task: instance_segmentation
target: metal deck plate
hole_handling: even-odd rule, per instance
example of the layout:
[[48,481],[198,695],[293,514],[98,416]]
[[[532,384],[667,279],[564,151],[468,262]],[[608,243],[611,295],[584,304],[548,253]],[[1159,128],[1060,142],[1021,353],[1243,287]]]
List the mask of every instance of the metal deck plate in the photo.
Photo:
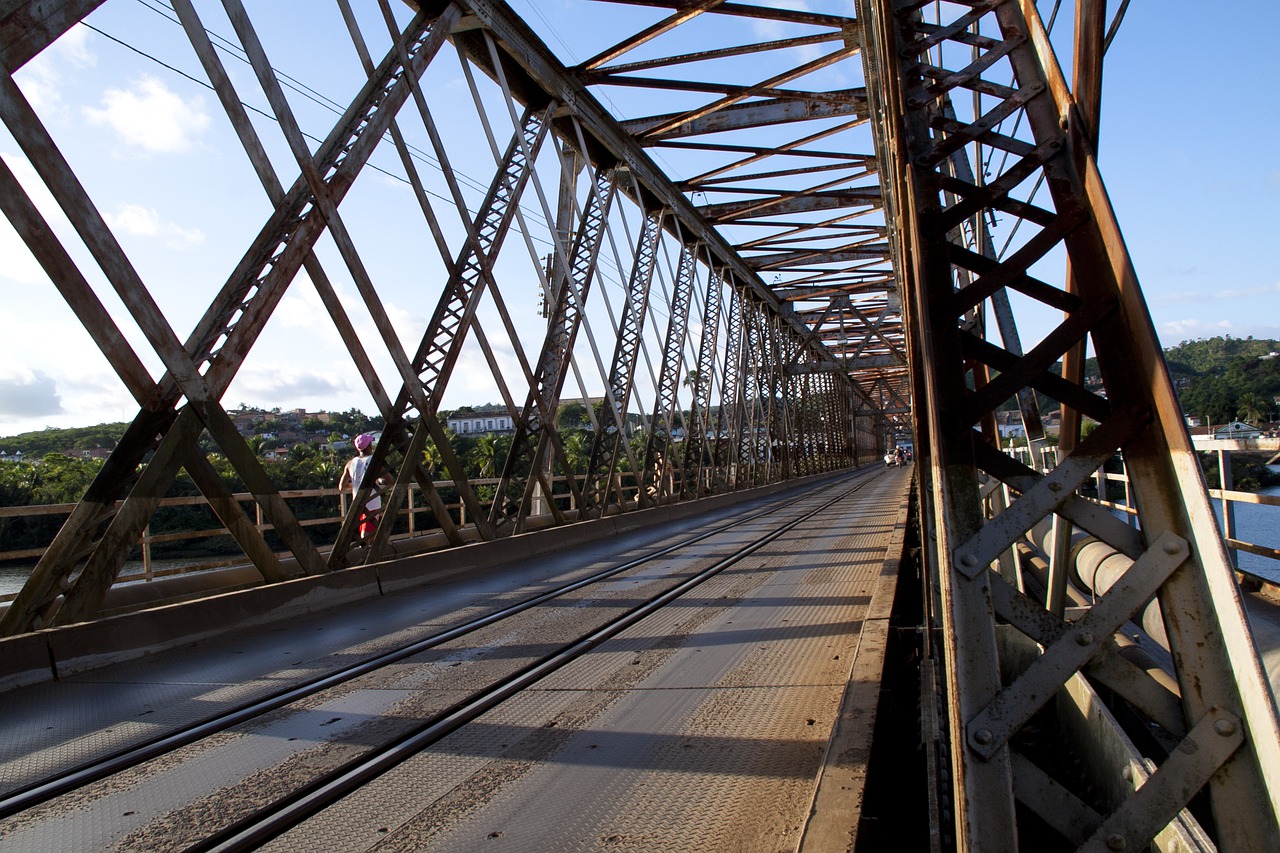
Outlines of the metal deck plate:
[[[795,846],[812,801],[815,779],[857,648],[859,624],[880,574],[892,519],[879,515],[886,504],[896,509],[905,493],[905,479],[891,476],[841,507],[840,518],[800,527],[416,758],[270,845],[268,849],[450,848],[658,849]],[[533,656],[575,638],[600,609],[623,610],[670,581],[647,565],[521,620],[494,625],[177,752],[0,823],[0,845],[26,850],[181,849],[276,794],[366,751],[370,745],[455,701],[476,684],[523,666]],[[121,742],[182,721],[203,704],[211,708],[410,640],[426,624],[454,623],[474,609],[528,597],[530,588],[502,593],[481,583],[468,600],[461,589],[379,600],[341,613],[329,623],[301,623],[114,667],[73,682],[24,691],[24,726],[38,722],[40,707],[57,706],[57,721],[79,734],[44,751],[11,762],[65,760],[78,746],[91,753],[114,735]],[[678,574],[692,573],[732,549],[720,545],[677,558]],[[580,574],[600,553],[565,554],[560,570]],[[549,568],[528,569],[534,587],[544,586]],[[137,722],[126,716],[140,704],[157,710]],[[57,700],[79,693],[84,704],[58,706]]]
[[846,507],[838,523],[799,528],[764,554],[728,570],[669,607],[494,710],[478,721],[264,848],[271,851],[362,850],[378,843],[378,850],[772,850],[796,848],[809,812],[818,773],[857,648],[860,622],[880,577],[901,491],[886,483],[887,491],[871,491]]

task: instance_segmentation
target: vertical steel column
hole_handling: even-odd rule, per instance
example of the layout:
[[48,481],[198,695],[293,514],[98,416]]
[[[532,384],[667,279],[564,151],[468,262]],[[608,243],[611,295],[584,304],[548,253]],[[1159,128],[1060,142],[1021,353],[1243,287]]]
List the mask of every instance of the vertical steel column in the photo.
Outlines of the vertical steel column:
[[[490,278],[490,265],[510,228],[522,192],[531,174],[532,162],[546,137],[551,105],[525,111],[521,125],[508,145],[486,196],[475,217],[474,236],[463,247],[412,362],[428,407],[418,412],[408,388],[401,388],[370,466],[376,471],[384,467],[396,477],[369,553],[375,560],[388,539],[393,521],[410,481],[431,483],[420,463],[423,448],[429,437],[442,452],[449,446],[436,417],[440,401]],[[353,545],[359,514],[354,507],[363,505],[370,488],[363,484],[353,507],[344,520],[332,553],[331,564],[339,566]],[[452,467],[446,462],[461,495],[473,495],[467,505],[480,530],[492,533],[457,459]],[[399,468],[391,465],[388,457],[392,448],[400,452]],[[419,414],[411,435],[406,435],[411,415]],[[442,526],[450,521],[446,512]]]
[[675,471],[671,456],[676,420],[680,414],[677,410],[677,389],[683,364],[683,352],[690,309],[698,245],[684,244],[682,248],[669,308],[669,321],[664,340],[663,355],[644,463],[644,492],[660,503],[671,496]]
[[722,374],[721,401],[717,420],[714,457],[719,477],[713,485],[714,492],[737,489],[740,467],[740,448],[742,437],[743,387],[743,354],[747,348],[743,346],[743,299],[737,286],[730,280],[730,301],[726,316],[726,343]]
[[[643,327],[647,314],[654,264],[661,236],[664,211],[660,209],[647,213],[638,240],[618,328],[618,335],[606,387],[606,396],[601,427],[594,437],[584,492],[584,509],[602,513],[608,504],[613,474],[620,471],[620,463],[625,456],[638,484],[643,480],[642,471],[633,458],[627,439],[627,413],[634,386],[634,373],[641,345]],[[620,492],[617,497],[620,511],[627,503]]]
[[684,474],[680,491],[681,500],[697,496],[702,492],[703,456],[709,422],[708,416],[720,318],[721,293],[723,286],[721,274],[712,270],[708,277],[701,336],[694,376],[690,416],[686,434],[683,465]]
[[[567,274],[550,317],[534,380],[522,412],[516,423],[512,447],[505,463],[490,517],[495,528],[512,521],[518,533],[528,514],[534,485],[539,482],[549,498],[552,494],[551,482],[542,470],[542,462],[549,446],[562,464],[569,490],[576,505],[582,506],[582,494],[566,463],[555,425],[556,406],[565,380],[574,342],[582,321],[609,210],[616,189],[612,169],[598,167],[572,248]],[[560,522],[564,518],[552,499],[548,507]],[[513,519],[504,503],[508,499],[515,504]]]
[[744,353],[745,395],[744,417],[738,447],[739,462],[746,470],[748,484],[754,486],[765,482],[763,468],[768,458],[768,429],[765,414],[765,342],[761,332],[762,314],[759,304],[744,298],[742,302],[745,349]]
[[[923,21],[924,3],[901,10],[881,0],[859,0],[886,193],[901,220],[899,265],[911,348],[917,434],[929,461],[922,498],[945,677],[943,695],[953,777],[957,849],[1015,849],[1022,840],[1014,798],[1080,849],[1139,849],[1196,844],[1191,798],[1204,790],[1214,818],[1206,829],[1221,850],[1271,849],[1280,845],[1280,728],[1252,643],[1160,349],[1096,167],[1086,131],[1032,1],[927,7],[939,20]],[[992,570],[1011,545],[1056,513],[1128,558],[1129,568],[1083,612],[1066,621]],[[1034,388],[1098,422],[1096,429],[1043,475],[998,452],[977,429],[1002,402]],[[1007,286],[1064,314],[1064,321],[1025,354],[1013,340],[998,348],[966,321],[976,307]],[[1109,638],[1157,596],[1181,694],[1176,698],[1121,661]],[[1075,495],[1076,488],[1118,450],[1133,479],[1139,532]],[[963,222],[998,211],[1025,228],[1018,250],[997,259],[964,244]],[[1092,787],[1086,795],[1076,779],[1053,779],[1026,728],[1041,713],[1037,726],[1058,725]],[[1163,753],[1128,740],[1092,684],[1107,686],[1106,698],[1158,723],[1172,750]],[[972,143],[1003,152],[1011,161],[981,185],[966,180],[949,165],[957,149]],[[1097,354],[1105,396],[1051,370],[1058,359],[1087,337]],[[1031,265],[1057,247],[1065,247],[1078,290],[1063,289],[1031,276]],[[982,92],[973,115],[960,120],[950,108],[951,91]],[[983,505],[982,476],[1018,495],[1008,506]],[[1040,183],[1049,191],[1045,202],[1013,191]],[[1001,655],[1020,641],[1031,656]],[[1049,783],[1062,790],[1051,799],[1037,795]],[[1144,740],[1156,723],[1142,722]]]

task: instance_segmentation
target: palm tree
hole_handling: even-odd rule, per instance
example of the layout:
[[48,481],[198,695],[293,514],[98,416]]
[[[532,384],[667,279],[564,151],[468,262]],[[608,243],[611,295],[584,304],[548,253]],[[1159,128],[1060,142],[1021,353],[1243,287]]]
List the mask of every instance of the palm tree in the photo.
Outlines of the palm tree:
[[1239,417],[1246,422],[1255,426],[1260,425],[1267,407],[1266,401],[1254,392],[1246,392],[1239,397],[1237,401]]
[[584,433],[580,431],[574,430],[561,435],[567,463],[571,473],[578,474],[584,470],[589,463],[589,458],[591,449]]
[[489,478],[495,475],[498,452],[498,443],[497,436],[491,432],[478,437],[472,452],[472,460],[477,466],[480,478]]
[[422,450],[422,460],[421,465],[431,479],[433,480],[442,463],[442,457],[439,449],[436,445],[433,439],[428,438]]
[[316,456],[311,463],[312,473],[325,485],[336,483],[342,471],[342,466],[331,456]]

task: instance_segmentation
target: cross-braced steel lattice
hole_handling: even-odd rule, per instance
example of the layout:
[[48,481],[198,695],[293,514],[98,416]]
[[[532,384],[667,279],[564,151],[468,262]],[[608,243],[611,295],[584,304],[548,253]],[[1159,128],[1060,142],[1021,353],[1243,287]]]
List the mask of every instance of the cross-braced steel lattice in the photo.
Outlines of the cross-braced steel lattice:
[[[1074,80],[1067,84],[1033,0],[774,4],[633,0],[578,4],[604,21],[563,61],[499,0],[306,4],[307,27],[270,4],[223,1],[15,0],[0,7],[0,119],[18,157],[0,159],[0,208],[137,407],[123,437],[0,620],[9,635],[113,613],[112,587],[164,499],[189,484],[264,583],[857,466],[901,442],[916,450],[925,600],[925,748],[935,777],[949,778],[950,809],[937,809],[938,838],[961,849],[1060,847],[1265,850],[1280,847],[1280,728],[1153,329],[1095,163],[1105,3],[1077,0]],[[164,274],[112,214],[122,191],[161,184],[159,166],[143,158],[117,163],[125,178],[111,184],[77,168],[76,144],[92,131],[63,122],[29,67],[72,31],[98,33],[142,68],[217,99],[207,158],[181,177],[194,188],[190,214],[223,217],[230,251]],[[302,517],[225,407],[246,372],[276,367],[265,354],[299,300],[315,299],[310,354],[341,361],[342,384],[359,389],[382,428],[368,468],[339,523]],[[1083,482],[1119,455],[1133,487],[1123,519],[1077,493]],[[296,45],[325,55],[327,96],[288,73]],[[999,450],[997,414],[1019,416],[1030,448],[1027,465]],[[1037,341],[1013,314],[1029,302],[1054,320]],[[1096,356],[1101,385],[1084,382],[1085,356]],[[161,24],[139,28],[131,15],[159,13]],[[1056,410],[1062,423],[1056,450],[1047,425]],[[229,218],[211,200],[235,196]]]

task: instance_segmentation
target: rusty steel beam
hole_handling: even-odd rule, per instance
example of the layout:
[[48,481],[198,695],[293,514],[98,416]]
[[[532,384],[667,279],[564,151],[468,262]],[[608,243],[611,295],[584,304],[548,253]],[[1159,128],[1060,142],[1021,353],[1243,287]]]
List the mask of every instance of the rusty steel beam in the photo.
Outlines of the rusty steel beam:
[[[1089,131],[1053,55],[1048,34],[1032,2],[898,6],[879,0],[859,0],[876,132],[886,209],[904,224],[893,239],[903,285],[917,446],[924,486],[921,501],[937,608],[928,617],[942,642],[933,646],[945,676],[939,698],[944,712],[958,849],[1012,849],[1023,837],[1015,802],[1043,811],[1048,805],[1024,798],[1016,780],[1038,756],[1017,734],[1036,713],[1058,714],[1064,727],[1087,715],[1099,729],[1119,724],[1093,715],[1085,665],[1153,593],[1159,598],[1181,695],[1181,721],[1166,734],[1186,759],[1163,763],[1138,790],[1110,788],[1098,820],[1065,840],[1091,850],[1187,844],[1176,825],[1192,826],[1191,798],[1202,790],[1213,814],[1210,832],[1218,849],[1253,850],[1278,844],[1280,729],[1258,665],[1158,343],[1096,167]],[[1073,622],[1011,584],[1003,554],[1034,526],[1058,514],[1134,559],[1127,575]],[[1014,470],[975,425],[987,422],[1001,403],[1034,387],[1100,419],[1096,430],[1041,473]],[[1067,315],[1042,341],[1024,351],[1013,334],[1002,348],[987,340],[974,311],[1012,286]],[[1135,496],[1136,526],[1079,514],[1073,489],[1117,451],[1125,461]],[[1133,744],[1108,756],[1095,742],[1064,746],[1087,757],[1084,772],[1100,782],[1150,760]],[[1033,236],[1020,256],[990,252],[984,228],[965,224],[999,210]],[[1050,369],[1075,342],[1087,340],[1097,356],[1105,393],[1085,389],[1078,374],[1055,377]],[[1032,656],[1014,664],[996,624],[1016,612],[1041,613]],[[1074,283],[1059,289],[1027,277],[1032,261],[1054,248],[1066,248]],[[956,165],[968,147],[1009,159],[979,184]],[[1015,186],[1042,185],[1050,201],[1009,197]],[[983,499],[1003,485],[1012,497],[1008,502]],[[1216,727],[1215,749],[1202,739],[1207,727]],[[962,114],[962,93],[975,104]]]

